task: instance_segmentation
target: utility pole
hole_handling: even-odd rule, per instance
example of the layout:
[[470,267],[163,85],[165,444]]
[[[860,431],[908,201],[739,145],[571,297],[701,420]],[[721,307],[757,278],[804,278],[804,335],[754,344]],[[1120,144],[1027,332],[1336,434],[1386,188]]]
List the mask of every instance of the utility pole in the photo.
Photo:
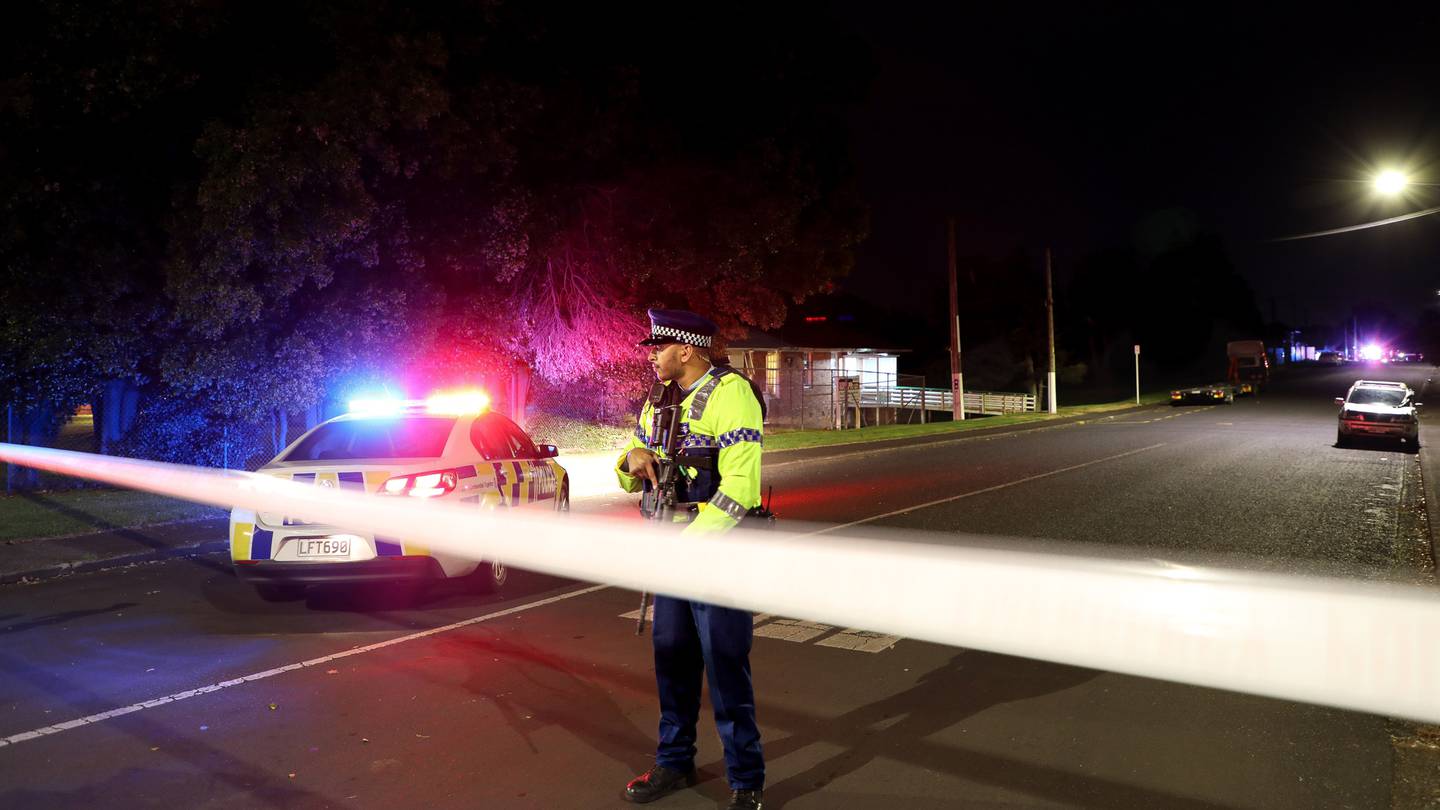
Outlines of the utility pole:
[[1048,353],[1049,357],[1047,379],[1048,412],[1053,415],[1058,412],[1056,353],[1055,349],[1054,306],[1052,282],[1051,250],[1047,247],[1045,253],[1045,268],[1046,302],[1048,337]]
[[1134,348],[1135,370],[1136,406],[1140,405],[1141,400],[1140,389],[1140,356],[1141,346],[1135,343]]
[[965,418],[963,396],[964,392],[962,367],[958,301],[958,288],[956,270],[956,243],[954,218],[950,217],[947,221],[950,318],[950,346],[952,389],[952,418],[962,422]]

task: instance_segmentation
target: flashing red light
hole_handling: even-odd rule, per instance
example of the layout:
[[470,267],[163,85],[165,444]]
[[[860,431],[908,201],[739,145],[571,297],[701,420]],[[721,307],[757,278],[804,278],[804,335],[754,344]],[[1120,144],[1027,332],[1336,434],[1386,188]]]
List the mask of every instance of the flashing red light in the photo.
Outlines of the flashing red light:
[[434,395],[428,398],[425,403],[428,412],[438,414],[460,415],[477,414],[486,411],[490,406],[490,397],[482,391],[462,391],[460,392],[442,393]]
[[457,472],[452,469],[393,477],[384,482],[383,491],[388,494],[425,498],[439,497],[454,492],[458,482]]
[[452,415],[472,415],[485,412],[490,407],[490,398],[485,392],[476,390],[437,393],[424,400],[402,399],[385,396],[373,398],[351,399],[349,411],[353,414],[371,416],[394,416],[422,410],[431,414]]
[[827,316],[807,316],[803,319],[808,323],[826,322],[828,320]]

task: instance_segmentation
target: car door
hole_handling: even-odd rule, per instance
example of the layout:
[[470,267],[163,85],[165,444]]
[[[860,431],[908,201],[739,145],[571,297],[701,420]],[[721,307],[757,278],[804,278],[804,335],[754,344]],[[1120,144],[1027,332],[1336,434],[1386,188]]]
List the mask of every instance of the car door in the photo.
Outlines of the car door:
[[486,463],[477,466],[477,474],[487,476],[493,481],[493,486],[488,488],[480,500],[481,504],[511,506],[517,505],[520,495],[519,487],[524,475],[516,467],[517,463],[513,444],[502,425],[497,422],[498,416],[494,414],[486,414],[473,422],[471,433],[472,442]]
[[521,497],[524,503],[536,504],[552,502],[556,496],[558,486],[556,466],[552,460],[544,455],[526,433],[511,421],[498,416],[497,423],[505,435],[516,460],[523,482]]

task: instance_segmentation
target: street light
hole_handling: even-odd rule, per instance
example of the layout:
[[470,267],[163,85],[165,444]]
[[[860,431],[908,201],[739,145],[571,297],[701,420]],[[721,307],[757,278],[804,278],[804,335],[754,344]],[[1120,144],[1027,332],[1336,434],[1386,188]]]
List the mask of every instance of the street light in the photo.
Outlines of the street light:
[[1374,187],[1380,193],[1387,196],[1393,196],[1404,190],[1410,183],[1409,178],[1402,172],[1395,170],[1386,170],[1377,175],[1374,181]]

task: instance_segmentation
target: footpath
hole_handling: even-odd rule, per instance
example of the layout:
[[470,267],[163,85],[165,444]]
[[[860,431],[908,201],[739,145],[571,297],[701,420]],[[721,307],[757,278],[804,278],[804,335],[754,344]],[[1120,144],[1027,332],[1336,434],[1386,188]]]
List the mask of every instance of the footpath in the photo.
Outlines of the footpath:
[[[0,585],[32,583],[54,577],[177,558],[226,552],[228,523],[225,519],[206,519],[108,530],[69,536],[0,542]],[[1098,420],[1142,410],[1167,406],[1144,405],[1133,408],[1057,417],[1016,424],[934,433],[912,437],[859,441],[796,449],[766,450],[766,461],[809,459],[853,452],[863,445],[866,449],[915,445],[1043,429]],[[618,450],[564,454],[557,459],[570,476],[572,502],[617,494],[612,469]]]

